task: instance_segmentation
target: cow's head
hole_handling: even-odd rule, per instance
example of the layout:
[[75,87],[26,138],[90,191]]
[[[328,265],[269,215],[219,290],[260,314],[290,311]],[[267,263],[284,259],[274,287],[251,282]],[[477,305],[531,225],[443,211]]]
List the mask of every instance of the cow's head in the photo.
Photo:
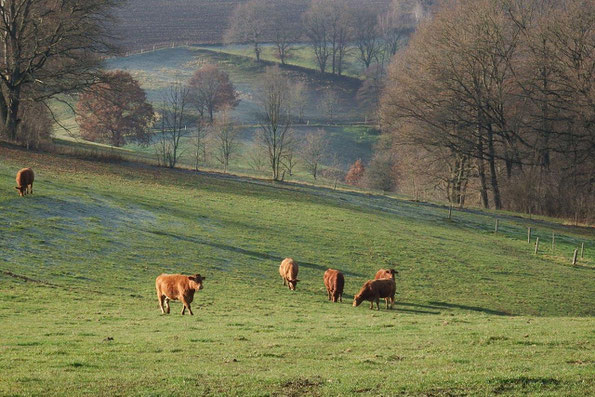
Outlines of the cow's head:
[[399,274],[397,270],[393,269],[389,269],[390,275],[391,273],[391,278],[393,278],[393,279]]
[[19,196],[24,196],[25,193],[27,188],[26,186],[18,186],[14,188],[17,189],[19,194]]
[[295,290],[298,282],[301,280],[297,279],[294,279],[292,280],[288,280],[288,284],[290,289],[293,290]]
[[195,283],[196,285],[195,289],[199,290],[203,289],[203,281],[207,278],[205,277],[204,277],[199,274],[196,274],[192,276],[188,276],[188,277],[190,281]]
[[356,307],[360,305],[364,299],[361,294],[358,294],[354,296],[353,307]]

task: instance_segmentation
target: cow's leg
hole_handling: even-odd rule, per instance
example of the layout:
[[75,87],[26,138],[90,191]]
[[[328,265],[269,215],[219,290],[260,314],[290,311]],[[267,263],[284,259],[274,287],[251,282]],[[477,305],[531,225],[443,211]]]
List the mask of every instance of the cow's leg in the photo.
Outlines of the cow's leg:
[[394,295],[392,296],[391,297],[391,303],[390,307],[392,310],[395,300]]
[[159,302],[159,304],[162,314],[165,314],[165,312],[163,304],[164,297],[158,289],[157,294],[157,295]]
[[339,294],[339,299],[342,304],[342,294],[343,293]]
[[166,309],[166,313],[169,314],[170,312],[170,305],[169,303],[170,299],[165,296],[164,298]]
[[379,299],[381,299],[377,296],[375,299],[376,304],[377,308],[377,311],[379,311]]
[[32,182],[29,186],[30,190],[30,194],[33,194]]
[[372,310],[373,308],[374,300],[373,299],[370,301],[371,303],[370,309]]
[[193,315],[193,313],[191,309],[190,304],[185,298],[182,298],[181,301],[183,305],[182,314],[183,316],[185,313],[185,309],[187,308],[190,314]]

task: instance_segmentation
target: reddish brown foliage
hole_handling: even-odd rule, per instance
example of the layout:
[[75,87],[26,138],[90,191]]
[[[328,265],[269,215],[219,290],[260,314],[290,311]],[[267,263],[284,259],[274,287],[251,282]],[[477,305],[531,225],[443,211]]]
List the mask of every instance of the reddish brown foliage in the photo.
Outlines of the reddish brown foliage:
[[365,172],[365,168],[362,161],[359,158],[350,168],[345,179],[346,183],[355,186],[359,185]]
[[129,73],[122,71],[104,72],[100,82],[93,85],[81,95],[77,104],[77,122],[80,126],[81,134],[84,138],[93,141],[108,143],[115,146],[120,146],[132,140],[145,144],[149,140],[148,129],[154,118],[153,107],[147,101],[145,92]]
[[239,102],[235,89],[226,72],[211,64],[206,64],[195,72],[189,83],[191,101],[196,107],[202,117],[208,116],[211,123],[213,120],[213,113],[227,107],[232,108],[236,106]]

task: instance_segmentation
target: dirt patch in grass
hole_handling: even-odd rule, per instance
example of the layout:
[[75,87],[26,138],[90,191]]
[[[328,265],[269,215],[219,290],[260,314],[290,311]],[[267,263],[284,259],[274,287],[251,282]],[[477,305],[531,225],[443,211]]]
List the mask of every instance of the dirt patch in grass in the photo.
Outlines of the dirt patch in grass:
[[298,378],[289,380],[282,383],[281,386],[282,390],[272,394],[275,396],[302,396],[307,395],[312,396],[316,396],[320,395],[319,389],[324,383],[322,379],[317,377],[315,378]]

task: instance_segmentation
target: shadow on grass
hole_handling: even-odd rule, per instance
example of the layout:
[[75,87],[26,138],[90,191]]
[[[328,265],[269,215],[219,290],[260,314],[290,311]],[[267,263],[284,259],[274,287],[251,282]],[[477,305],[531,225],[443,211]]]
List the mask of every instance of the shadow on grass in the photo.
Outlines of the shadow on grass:
[[513,315],[507,312],[499,311],[480,307],[455,304],[444,302],[430,301],[432,302],[428,302],[437,309],[441,308],[443,309],[448,308],[453,309],[457,309],[473,311],[486,313],[487,314],[505,316],[511,316]]
[[[278,256],[256,251],[246,249],[225,244],[201,240],[187,236],[179,235],[162,231],[148,230],[142,230],[144,231],[161,236],[174,238],[174,239],[197,244],[205,245],[223,250],[229,251],[265,260],[271,260],[280,263],[285,257]],[[327,270],[329,267],[316,264],[297,260],[298,265],[304,267],[318,270],[323,272]],[[344,274],[357,277],[365,277],[361,274],[343,271]]]

